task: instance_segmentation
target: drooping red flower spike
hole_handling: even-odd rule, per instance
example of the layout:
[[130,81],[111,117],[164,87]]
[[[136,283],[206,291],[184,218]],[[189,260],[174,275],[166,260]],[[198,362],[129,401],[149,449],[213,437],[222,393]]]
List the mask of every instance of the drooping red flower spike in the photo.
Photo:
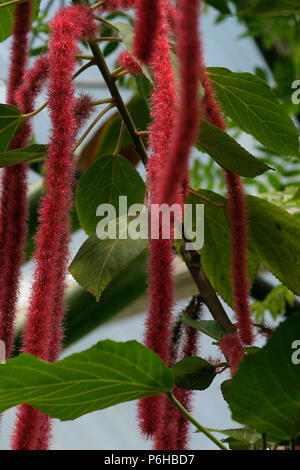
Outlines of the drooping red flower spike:
[[[243,343],[249,345],[253,343],[254,337],[251,321],[248,292],[249,294],[249,282],[247,270],[247,246],[248,242],[246,204],[243,188],[240,176],[224,169],[229,199],[229,216],[231,228],[232,258],[232,275],[233,285],[234,307],[238,320],[238,329],[239,335]],[[202,100],[202,104],[205,114],[207,120],[225,131],[226,124],[223,118],[219,105],[216,100],[213,89],[210,82],[202,55],[200,67],[200,77],[204,90],[204,97]]]
[[[167,401],[165,410],[163,423],[161,427],[157,432],[155,436],[155,450],[185,450],[188,448],[189,432],[189,422],[174,406],[170,401]],[[198,351],[198,331],[187,325],[183,325],[181,321],[180,324],[175,324],[173,331],[173,336],[170,343],[170,366],[174,365],[179,360],[191,356],[196,355]],[[175,387],[174,394],[177,400],[191,413],[191,402],[193,394],[192,390],[187,390]],[[194,296],[191,301],[186,310],[186,314],[195,320],[201,318],[202,310],[202,303],[200,297]],[[181,353],[179,355],[180,344],[183,342]]]
[[[62,305],[63,286],[67,263],[67,243],[69,235],[69,212],[72,203],[73,163],[72,151],[74,144],[76,125],[74,114],[75,101],[72,77],[75,66],[75,57],[77,50],[77,42],[82,39],[94,37],[97,31],[90,8],[84,5],[76,5],[61,9],[51,22],[50,26],[52,33],[49,46],[49,105],[52,123],[52,129],[47,162],[47,174],[46,179],[47,193],[42,201],[39,220],[40,224],[37,236],[37,249],[35,255],[35,278],[23,343],[23,351],[49,361],[57,357],[59,346],[53,343],[62,337],[61,322],[62,312],[57,310],[57,305]],[[24,404],[20,409],[12,445],[15,450],[25,449],[36,450],[47,447],[50,427],[44,415]],[[57,278],[62,279],[61,285],[57,285]],[[41,436],[41,432],[47,433]]]
[[[180,82],[180,94],[177,118],[169,151],[169,155],[164,169],[162,174],[159,191],[159,199],[161,203],[166,203],[171,206],[176,199],[176,193],[181,186],[188,173],[188,162],[190,151],[198,133],[199,111],[199,107],[200,99],[198,93],[198,89],[200,61],[200,47],[198,27],[199,0],[180,0],[177,10],[176,25],[177,50],[179,60]],[[193,60],[191,60],[191,50],[193,55]]]
[[[15,311],[20,273],[23,256],[23,250],[26,234],[26,224],[27,208],[26,193],[27,185],[26,180],[27,164],[7,167],[2,172],[2,189],[0,205],[0,261],[1,265],[0,284],[0,339],[6,343],[6,356],[9,357],[12,349],[14,326]],[[21,5],[17,5],[15,11],[10,68],[8,82],[8,90],[7,103],[17,107],[16,90],[22,82],[26,65],[28,46],[28,35],[31,23],[32,3],[28,2]],[[10,148],[25,146],[27,142],[29,124],[26,121]],[[28,103],[20,103],[23,112],[29,109]]]
[[[151,112],[152,122],[150,127],[149,144],[152,151],[147,167],[149,184],[151,191],[151,204],[157,203],[157,188],[164,162],[167,156],[167,152],[175,117],[175,105],[176,101],[175,88],[175,79],[170,56],[170,49],[167,34],[167,25],[163,11],[159,30],[154,44],[155,50],[152,69],[155,83],[151,104]],[[145,344],[152,349],[168,364],[169,360],[169,348],[168,339],[170,335],[170,325],[173,302],[172,249],[172,239],[152,239],[150,249],[149,272],[150,276],[149,283],[150,304],[146,325]],[[153,435],[159,424],[162,417],[166,400],[164,396],[156,396],[139,400],[139,414],[141,430],[147,436]]]
[[129,53],[128,51],[122,51],[119,56],[118,60],[119,64],[123,66],[126,70],[127,69],[130,74],[135,75],[143,75],[142,69]]
[[244,353],[242,345],[238,336],[230,334],[229,335],[223,336],[220,342],[220,348],[227,360],[229,364],[231,370],[231,374],[234,375],[237,371],[239,363],[243,359]]
[[161,8],[159,0],[137,0],[136,7],[135,34],[134,36],[133,49],[134,56],[143,63],[148,63],[152,61],[155,47],[154,45],[156,37],[161,19]]

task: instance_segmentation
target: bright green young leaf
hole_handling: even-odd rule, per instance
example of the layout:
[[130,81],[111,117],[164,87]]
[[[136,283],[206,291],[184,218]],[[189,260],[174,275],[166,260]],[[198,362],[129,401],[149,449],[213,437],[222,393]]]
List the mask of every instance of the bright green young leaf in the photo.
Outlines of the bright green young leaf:
[[216,375],[215,367],[205,360],[199,357],[194,356],[190,356],[176,363],[170,370],[172,374],[175,384],[179,387],[185,389],[200,390],[204,390],[209,387]]
[[23,121],[22,114],[16,107],[9,105],[4,104],[0,104],[0,152],[5,152],[9,147],[10,143],[17,132],[21,126]]
[[217,98],[226,114],[244,131],[252,135],[267,148],[280,155],[287,156],[299,156],[298,132],[293,122],[273,92],[269,87],[266,82],[256,76],[249,73],[234,73],[225,68],[208,68],[209,76],[216,93]]
[[253,447],[258,448],[256,447],[261,447],[262,437],[255,429],[253,429],[245,427],[246,428],[238,428],[218,430],[216,429],[211,430],[211,431],[220,433],[226,435],[235,440],[249,444],[249,448]]
[[300,221],[284,210],[260,198],[252,196],[247,196],[247,202],[248,220],[250,241],[255,245],[257,253],[264,265],[268,269],[285,285],[293,292],[298,295],[300,294]]
[[203,120],[200,125],[200,133],[195,147],[209,154],[219,165],[228,170],[245,177],[252,178],[269,170],[270,168],[261,161],[256,158],[242,147],[228,134],[216,126],[208,122]]
[[4,152],[0,152],[0,168],[26,162],[32,161],[40,158],[46,155],[47,151],[47,145],[34,144],[27,147],[19,148],[20,149],[11,150]]
[[80,178],[76,190],[76,207],[81,225],[88,235],[95,233],[97,224],[100,219],[96,214],[97,208],[100,204],[110,203],[116,208],[116,217],[119,217],[119,196],[127,196],[127,201],[128,207],[136,203],[142,204],[144,200],[145,186],[144,182],[139,174],[127,159],[119,155],[104,155],[96,160]]
[[71,420],[90,412],[103,409],[120,403],[158,394],[170,392],[173,387],[173,381],[171,373],[159,356],[143,345],[134,341],[123,343],[106,340],[98,343],[89,349],[72,355],[55,363],[47,363],[31,355],[23,354],[7,361],[5,365],[0,366],[0,412],[19,404],[25,403],[37,408],[53,417],[64,421]]
[[[133,54],[132,46],[133,40],[133,27],[126,23],[122,22],[117,22],[116,25],[119,30],[121,36],[123,41],[124,45],[130,54],[134,57]],[[139,64],[145,76],[150,82],[151,83],[153,83],[151,75],[147,67],[142,64],[140,64],[138,60],[135,57],[135,59]]]
[[[114,239],[108,238],[102,240],[95,234],[89,237],[80,248],[68,269],[72,275],[79,284],[94,295],[98,301],[105,287],[140,254],[147,246],[148,240],[140,238],[135,240],[129,237],[126,239],[121,239],[127,233],[126,218],[117,219],[116,228],[116,233],[118,237]],[[130,225],[133,219],[127,219]],[[120,228],[120,234],[118,234]]]
[[230,392],[230,405],[233,419],[238,422],[254,428],[260,433],[267,433],[267,438],[276,442],[297,438],[300,434],[300,364],[297,364],[299,355],[297,351],[300,327],[300,317],[298,313],[287,320],[278,327],[268,341],[265,347],[256,353],[246,355],[240,364],[237,373],[234,375]]
[[214,339],[214,340],[219,341],[221,334],[225,332],[224,331],[222,327],[217,321],[211,320],[200,320],[198,321],[191,318],[187,315],[183,314],[181,318],[183,322],[200,331]]

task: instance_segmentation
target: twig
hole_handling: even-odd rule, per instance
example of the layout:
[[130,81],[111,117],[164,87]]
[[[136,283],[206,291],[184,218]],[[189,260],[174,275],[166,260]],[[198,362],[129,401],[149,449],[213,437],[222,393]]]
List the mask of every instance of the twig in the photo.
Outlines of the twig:
[[222,450],[228,450],[225,445],[221,442],[203,426],[194,419],[175,397],[170,391],[167,395],[170,400],[183,416],[189,420],[198,430],[198,431],[202,432],[213,442]]
[[124,135],[125,130],[125,126],[123,121],[122,120],[121,125],[120,132],[117,144],[114,152],[113,153],[114,156],[118,155],[119,152],[121,147]]
[[95,61],[93,58],[91,61],[87,63],[83,66],[74,74],[72,78],[73,78],[73,80],[83,72],[89,68],[90,67],[94,65],[95,65]]
[[92,11],[98,8],[106,3],[106,0],[102,1],[100,1],[94,4],[90,7]]
[[200,295],[214,318],[228,334],[236,334],[236,327],[232,323],[228,317],[215,291],[207,277],[201,265],[200,258],[200,254],[195,250],[185,250],[185,241],[180,250],[186,264],[199,291]]
[[95,42],[100,42],[104,41],[115,42],[123,42],[122,38],[113,36],[111,37],[106,37],[102,36],[102,37],[97,38],[92,41]]
[[12,1],[5,3],[0,4],[0,9],[3,8],[9,7],[12,6],[23,3],[25,3],[29,0],[12,0]]
[[97,116],[84,133],[81,137],[76,144],[73,149],[73,151],[75,151],[87,136],[97,123],[103,116],[106,112],[113,108],[116,105],[113,103],[111,103]]
[[33,117],[43,110],[48,104],[48,101],[46,102],[38,108],[32,112],[27,114],[23,114],[22,116],[24,119]]
[[125,104],[124,103],[114,79],[111,75],[106,63],[103,55],[98,45],[92,41],[89,44],[97,65],[109,90],[111,95],[114,99],[114,103],[118,110],[124,123],[127,130],[132,140],[136,150],[140,157],[143,163],[146,165],[148,159],[146,150],[142,140],[137,134],[137,131],[134,123]]
[[119,32],[119,29],[113,24],[105,19],[95,15],[94,18],[98,21],[114,29]]
[[215,202],[210,200],[204,196],[200,194],[195,190],[191,187],[189,185],[188,190],[190,194],[192,194],[202,200],[213,206],[220,208],[224,208],[225,206],[224,204],[218,203]]

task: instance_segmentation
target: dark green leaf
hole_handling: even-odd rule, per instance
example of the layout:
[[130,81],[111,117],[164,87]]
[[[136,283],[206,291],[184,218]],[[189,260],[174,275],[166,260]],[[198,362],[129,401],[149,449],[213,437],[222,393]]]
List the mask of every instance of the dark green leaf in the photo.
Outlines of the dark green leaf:
[[217,341],[219,341],[221,334],[225,332],[224,331],[221,325],[217,322],[213,320],[200,320],[198,321],[194,320],[184,313],[181,318],[182,320],[183,321],[192,327],[204,333]]
[[[201,262],[207,276],[215,289],[229,305],[233,305],[231,270],[231,244],[230,227],[226,207],[226,199],[219,195],[210,191],[205,190],[197,191],[210,200],[225,205],[224,209],[213,206],[199,199],[195,196],[191,195],[188,202],[194,204],[204,204],[204,227],[205,231],[204,244],[201,250]],[[259,259],[256,253],[256,247],[250,239],[248,250],[248,273],[251,283],[255,279],[259,263]]]
[[200,134],[196,144],[198,149],[208,153],[219,165],[228,170],[245,177],[252,178],[270,169],[271,168],[257,159],[242,147],[229,135],[221,129],[206,121],[201,121],[200,130]]
[[[81,247],[70,265],[69,270],[78,283],[95,296],[98,301],[103,291],[111,281],[115,277],[123,270],[146,248],[148,241],[141,238],[134,240],[129,237],[126,239],[117,238],[115,239],[109,238],[102,240],[98,238],[95,233],[85,241]],[[123,223],[125,218],[121,221],[117,219],[117,235],[120,226],[122,225],[121,230],[122,235],[125,235],[127,229],[123,228]]]
[[209,68],[209,76],[212,84],[216,92],[217,98],[226,114],[244,131],[252,135],[267,148],[278,154],[286,156],[299,156],[298,132],[293,122],[270,88],[267,83],[256,76],[249,73],[234,73],[225,68]]
[[167,367],[157,354],[141,344],[134,341],[123,343],[106,340],[98,343],[89,349],[73,355],[55,363],[47,363],[31,355],[23,354],[7,361],[5,365],[0,366],[0,412],[22,403],[30,404],[53,417],[63,420],[72,420],[84,414],[128,401],[148,396],[170,392],[173,387],[173,379]]
[[134,203],[138,203],[142,204],[144,200],[145,186],[144,182],[139,174],[126,158],[119,155],[104,155],[96,160],[80,178],[76,190],[76,207],[81,225],[88,235],[95,233],[97,223],[100,219],[96,214],[97,207],[101,204],[110,203],[116,208],[116,217],[119,217],[119,196],[127,196],[127,201],[128,207]]
[[30,146],[4,152],[0,152],[0,168],[26,162],[32,161],[40,158],[46,155],[47,151],[47,146],[45,145],[34,144]]
[[222,382],[221,386],[220,386],[223,397],[225,401],[229,404],[230,402],[230,388],[232,383],[232,379],[229,379]]
[[300,0],[255,0],[251,8],[247,8],[240,13],[255,15],[263,15],[274,16],[286,14],[295,14],[300,12]]
[[269,439],[278,442],[282,440],[295,438],[300,435],[300,364],[293,363],[293,354],[297,354],[297,349],[293,344],[295,340],[299,342],[300,318],[298,313],[280,325],[269,339],[265,347],[256,353],[247,355],[243,359],[236,374],[234,375],[230,392],[230,405],[233,419],[254,428],[260,433],[266,433]]
[[16,107],[9,105],[4,104],[0,104],[0,152],[4,152],[8,149],[11,142],[13,138],[21,126],[23,121],[22,114]]
[[247,196],[247,204],[249,231],[249,235],[251,242],[256,246],[256,252],[265,266],[269,270],[284,284],[292,291],[298,295],[300,294],[300,222],[294,217],[284,210],[260,198],[252,196]]
[[216,375],[215,367],[202,358],[194,356],[189,356],[174,365],[170,370],[172,374],[175,384],[179,387],[185,389],[200,390],[204,390],[209,387],[211,383]]
[[227,4],[226,0],[205,0],[207,1],[205,2],[214,7],[219,11],[224,14],[231,14],[231,12]]

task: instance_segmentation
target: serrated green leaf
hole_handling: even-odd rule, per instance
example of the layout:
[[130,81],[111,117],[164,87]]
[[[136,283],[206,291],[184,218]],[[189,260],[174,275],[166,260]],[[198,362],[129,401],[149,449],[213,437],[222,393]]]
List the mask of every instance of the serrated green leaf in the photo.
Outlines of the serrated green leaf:
[[[220,204],[224,204],[224,209],[214,206],[201,200],[195,196],[190,196],[188,202],[192,204],[204,203],[204,228],[205,234],[203,247],[201,250],[201,262],[206,274],[214,288],[229,305],[233,306],[231,270],[231,245],[230,226],[226,206],[226,199],[219,195],[210,191],[205,190],[197,191],[210,200]],[[250,238],[248,249],[248,273],[251,283],[255,279],[260,260],[256,253],[256,247]]]
[[124,239],[120,238],[128,231],[124,226],[125,218],[121,218],[116,220],[117,237],[121,226],[121,237],[116,239],[110,238],[102,240],[98,238],[96,234],[92,235],[83,243],[69,267],[69,271],[79,284],[94,295],[98,301],[103,291],[114,277],[115,277],[131,263],[148,245],[148,240],[140,238],[135,240],[130,238]]
[[294,217],[284,210],[260,198],[253,196],[247,196],[247,203],[249,234],[250,240],[255,245],[257,253],[267,269],[271,271],[278,279],[292,291],[298,295],[300,294],[300,247],[299,243],[300,235],[300,222]]
[[4,152],[8,149],[11,142],[13,138],[22,125],[23,121],[22,113],[14,106],[4,104],[0,104],[0,152]]
[[46,155],[47,151],[47,145],[34,144],[29,146],[12,150],[5,152],[0,152],[0,168],[26,162],[33,161],[42,157]]
[[228,379],[223,382],[222,383],[220,387],[221,389],[222,395],[225,401],[229,404],[230,400],[230,388],[232,383],[232,379]]
[[0,412],[22,403],[26,403],[62,421],[71,420],[90,412],[103,409],[120,403],[158,394],[170,392],[174,386],[172,376],[167,367],[157,354],[143,345],[134,341],[120,343],[109,340],[105,340],[98,343],[89,349],[75,354],[55,363],[50,364],[28,354],[22,354],[7,361],[5,365],[0,366]]
[[255,429],[260,433],[266,433],[269,439],[278,442],[282,440],[290,440],[300,435],[300,364],[293,363],[292,356],[296,351],[293,346],[295,340],[299,341],[300,317],[298,313],[279,326],[262,349],[256,353],[245,356],[241,362],[238,370],[233,379],[230,391],[230,405],[233,419],[240,423],[245,424]]
[[206,121],[202,120],[200,126],[200,133],[195,147],[207,153],[222,167],[230,171],[245,177],[252,178],[271,169],[271,168],[256,158],[242,147],[228,134],[216,126]]
[[204,390],[209,387],[216,375],[215,367],[205,360],[199,357],[194,356],[190,356],[185,358],[174,365],[170,370],[174,380],[174,383],[179,387],[185,389],[200,390]]
[[298,132],[293,122],[270,88],[267,83],[256,76],[249,73],[234,73],[225,68],[208,68],[210,80],[216,92],[217,99],[221,104],[224,111],[242,130],[252,135],[267,148],[280,155],[285,156],[299,156]]
[[116,217],[119,217],[119,196],[127,196],[127,201],[128,207],[135,203],[143,204],[145,189],[145,185],[140,175],[130,163],[127,159],[119,155],[104,155],[96,160],[80,178],[76,190],[76,207],[81,226],[85,230],[88,235],[95,233],[97,223],[100,219],[96,214],[97,207],[101,204],[110,203],[116,208]]
[[224,334],[225,332],[222,327],[217,321],[211,320],[194,320],[184,313],[181,318],[183,322],[200,331],[214,339],[214,340],[219,341],[220,338],[223,332]]

